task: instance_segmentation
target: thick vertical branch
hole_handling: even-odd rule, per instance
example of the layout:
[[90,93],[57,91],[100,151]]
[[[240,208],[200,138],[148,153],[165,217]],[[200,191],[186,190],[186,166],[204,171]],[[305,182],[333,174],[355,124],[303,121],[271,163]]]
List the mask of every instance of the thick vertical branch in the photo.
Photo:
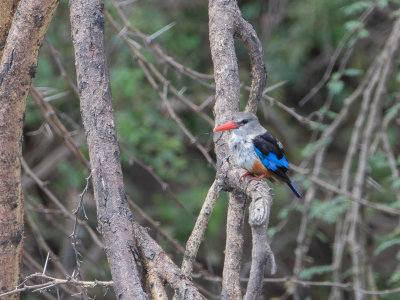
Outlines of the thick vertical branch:
[[[239,182],[239,171],[230,158],[230,154],[227,144],[228,133],[221,134],[217,133],[214,137],[215,149],[217,156],[217,179],[220,184],[220,188],[231,192],[228,212],[226,249],[223,275],[222,298],[241,299],[241,290],[239,278],[243,245],[243,238],[242,234],[246,194],[251,196],[254,203],[258,200],[249,214],[253,216],[257,215],[257,207],[261,208],[265,213],[263,218],[254,217],[250,223],[253,235],[252,264],[247,299],[255,299],[261,290],[266,263],[270,262],[271,268],[274,273],[276,267],[272,252],[267,241],[266,230],[268,226],[268,218],[272,198],[270,193],[259,193],[259,191],[269,191],[267,184],[262,182],[247,185]],[[214,107],[215,123],[218,125],[231,118],[231,115],[239,110],[239,97],[240,87],[238,69],[234,46],[234,36],[240,36],[249,53],[252,69],[252,86],[250,90],[250,95],[246,110],[255,113],[266,82],[266,72],[263,60],[263,52],[261,44],[253,28],[242,17],[236,1],[209,0],[209,26],[211,53],[214,65],[214,74],[216,86],[216,102]]]
[[226,243],[225,250],[225,255],[223,275],[221,299],[241,299],[240,273],[243,249],[243,231],[245,211],[246,201],[247,196],[239,192],[235,191],[229,194],[229,201],[227,223]]
[[106,62],[104,47],[104,17],[102,12],[103,4],[100,0],[93,1],[85,0],[71,0],[70,5],[72,34],[75,53],[79,93],[81,101],[81,112],[87,136],[92,174],[94,194],[96,202],[99,228],[104,238],[105,249],[110,266],[116,293],[118,299],[145,299],[138,272],[134,253],[136,248],[132,224],[132,214],[128,205],[124,189],[118,144],[111,100],[111,91],[108,68]]
[[249,281],[244,299],[246,300],[257,299],[262,291],[262,281],[266,264],[269,263],[273,275],[276,271],[276,265],[273,253],[268,242],[268,238],[267,231],[268,233],[269,211],[270,203],[265,203],[269,200],[263,197],[258,198],[254,198],[250,205],[249,222],[252,229],[252,242],[253,246],[252,251],[252,263]]
[[[3,48],[5,38],[8,34],[2,57],[0,69],[0,217],[0,264],[1,268],[0,287],[3,293],[15,288],[19,280],[22,255],[23,221],[23,200],[21,184],[21,167],[20,163],[22,139],[22,132],[25,110],[25,103],[32,80],[35,74],[40,46],[57,5],[57,1],[53,0],[36,1],[32,0],[26,0],[21,2],[15,14],[11,27],[7,26],[18,1],[2,1],[0,17],[2,26],[0,39],[2,44],[0,48]],[[11,299],[19,298],[17,293]]]
[[[233,36],[235,31],[234,21],[236,12],[236,3],[232,0],[228,1],[212,0],[209,3],[209,27],[210,45],[214,68],[214,76],[216,87],[216,93],[215,97],[216,103],[214,107],[215,120],[215,124],[222,124],[222,122],[227,120],[231,117],[233,113],[239,111],[240,89],[239,73],[236,54],[235,52]],[[216,151],[218,156],[219,149],[217,147]]]
[[0,1],[0,61],[1,61],[4,50],[11,25],[13,17],[18,5],[19,1],[20,0],[4,0]]

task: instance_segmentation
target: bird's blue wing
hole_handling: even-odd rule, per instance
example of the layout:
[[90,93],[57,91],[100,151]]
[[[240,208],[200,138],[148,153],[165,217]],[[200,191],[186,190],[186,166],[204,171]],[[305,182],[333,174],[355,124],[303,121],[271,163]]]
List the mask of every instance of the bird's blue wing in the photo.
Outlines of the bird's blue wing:
[[275,153],[271,152],[265,153],[261,152],[261,151],[258,147],[254,146],[254,150],[261,161],[266,168],[272,171],[277,171],[279,167],[287,170],[289,168],[289,164],[285,156],[286,155],[282,155],[280,159]]
[[258,136],[253,139],[253,144],[254,150],[264,166],[270,171],[278,178],[282,181],[287,183],[290,188],[297,197],[301,199],[301,195],[287,174],[289,164],[285,156],[284,151],[282,145],[273,135],[266,131],[264,134]]

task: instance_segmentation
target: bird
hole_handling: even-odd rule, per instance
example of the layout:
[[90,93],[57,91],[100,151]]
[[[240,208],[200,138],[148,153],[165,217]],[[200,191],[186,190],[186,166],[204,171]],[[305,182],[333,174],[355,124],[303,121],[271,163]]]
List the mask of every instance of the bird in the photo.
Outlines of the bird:
[[286,183],[297,197],[301,199],[301,195],[287,174],[289,168],[289,164],[286,157],[282,143],[270,132],[260,125],[258,118],[254,114],[246,112],[238,112],[233,114],[232,120],[214,128],[214,132],[219,131],[233,130],[228,143],[231,152],[236,164],[248,171],[240,177],[239,182],[248,175],[253,175],[254,177],[250,178],[248,183],[253,180],[261,181],[264,177],[273,182],[275,177],[280,183]]

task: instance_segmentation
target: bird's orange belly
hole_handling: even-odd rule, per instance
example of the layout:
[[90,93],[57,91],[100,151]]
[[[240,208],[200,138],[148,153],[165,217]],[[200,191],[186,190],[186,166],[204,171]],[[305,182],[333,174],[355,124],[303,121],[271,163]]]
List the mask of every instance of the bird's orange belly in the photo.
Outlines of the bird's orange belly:
[[272,173],[263,165],[261,161],[257,160],[256,159],[251,170],[249,170],[249,172],[255,175],[261,175],[265,174],[267,178],[271,177],[272,175]]

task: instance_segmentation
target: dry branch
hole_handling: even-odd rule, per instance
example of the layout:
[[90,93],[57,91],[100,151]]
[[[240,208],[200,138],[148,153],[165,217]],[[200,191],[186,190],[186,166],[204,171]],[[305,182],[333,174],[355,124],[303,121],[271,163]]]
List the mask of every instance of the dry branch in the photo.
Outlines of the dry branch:
[[6,42],[9,32],[14,14],[17,8],[19,1],[20,0],[4,0],[0,2],[0,61],[1,61]]
[[186,248],[184,254],[181,270],[186,276],[190,276],[193,269],[193,265],[199,248],[204,236],[208,223],[217,200],[219,195],[218,184],[214,181],[209,190],[201,210],[197,219],[193,230],[186,244]]
[[111,95],[108,70],[106,63],[104,49],[104,20],[101,1],[95,1],[73,0],[71,4],[71,21],[76,60],[79,93],[81,100],[81,110],[87,136],[91,165],[94,193],[97,209],[99,227],[104,239],[105,249],[109,262],[117,296],[121,299],[146,299],[142,288],[136,265],[138,256],[147,272],[152,272],[153,276],[160,277],[171,285],[180,299],[204,299],[190,281],[186,279],[182,273],[161,248],[148,234],[146,230],[136,223],[129,208],[123,186],[119,152],[111,101]]
[[[15,13],[10,27],[10,22],[18,1],[5,1],[0,5],[1,15],[0,49],[4,47],[1,58],[0,75],[0,129],[0,213],[1,217],[0,224],[0,264],[2,268],[0,280],[0,286],[3,293],[12,290],[18,284],[22,257],[23,226],[23,212],[24,208],[21,183],[21,168],[20,164],[22,132],[25,109],[25,103],[31,83],[36,71],[39,49],[58,2],[54,0],[37,1],[31,0],[21,1]],[[20,296],[16,294],[9,299],[16,299]],[[11,28],[7,37],[7,28]]]
[[[253,261],[250,273],[251,280],[248,285],[249,290],[246,299],[255,299],[261,290],[266,263],[270,262],[271,269],[274,273],[276,268],[274,258],[266,237],[270,207],[272,203],[272,195],[268,186],[265,182],[253,182],[249,184],[239,182],[240,171],[232,162],[227,145],[228,134],[214,134],[215,150],[217,157],[217,179],[220,183],[220,189],[231,192],[228,211],[227,232],[227,239],[223,277],[223,284],[222,297],[240,299],[241,295],[239,276],[243,239],[241,235],[243,225],[245,200],[249,195],[252,200],[250,213],[251,217],[250,224],[252,228],[253,240],[252,257]],[[249,24],[242,17],[236,1],[230,1],[210,0],[209,5],[209,26],[211,53],[214,65],[214,74],[216,86],[216,102],[214,107],[215,121],[217,125],[229,120],[234,112],[239,111],[239,100],[240,86],[237,62],[234,45],[234,36],[240,36],[248,50],[252,67],[252,82],[249,101],[246,107],[247,111],[255,112],[266,82],[266,73],[263,61],[263,50],[255,32]],[[259,211],[264,211],[260,219]]]
[[142,288],[134,253],[136,248],[132,225],[132,214],[128,205],[123,185],[122,172],[120,162],[120,156],[111,100],[111,90],[104,49],[104,28],[103,3],[99,1],[74,0],[70,2],[72,35],[74,44],[79,93],[81,102],[82,117],[87,135],[93,183],[94,195],[96,202],[99,229],[104,238],[105,249],[113,278],[115,291],[119,299],[146,299]]
[[236,191],[229,193],[229,203],[227,217],[226,239],[225,254],[222,283],[221,299],[227,300],[230,299],[241,299],[242,297],[240,279],[240,274],[243,251],[243,243],[244,239],[243,234],[244,220],[245,216],[246,200],[247,196],[244,193]]

